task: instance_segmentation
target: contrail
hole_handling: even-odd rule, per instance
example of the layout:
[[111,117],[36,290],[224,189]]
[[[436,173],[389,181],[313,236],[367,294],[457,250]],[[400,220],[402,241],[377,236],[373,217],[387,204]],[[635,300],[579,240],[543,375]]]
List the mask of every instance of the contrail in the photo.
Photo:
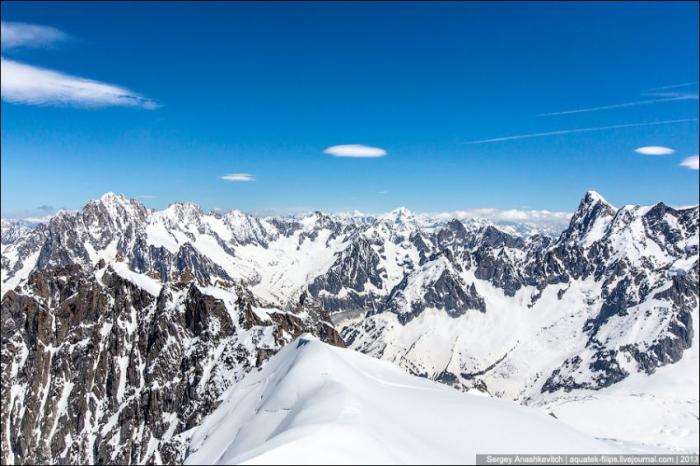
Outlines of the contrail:
[[536,115],[537,116],[551,116],[572,114],[588,112],[629,107],[652,104],[656,103],[683,100],[695,100],[698,98],[697,94],[687,94],[685,95],[681,95],[663,98],[643,100],[617,104],[588,108],[578,109],[565,111],[545,113]]
[[648,89],[649,91],[660,90],[670,89],[695,85],[699,83],[698,81],[693,81],[695,82],[690,82],[677,84],[669,85]]
[[650,126],[689,122],[697,122],[699,118],[691,118],[689,119],[685,119],[667,120],[654,122],[625,124],[599,127],[585,128],[571,129],[538,133],[533,133],[521,135],[516,135],[489,139],[470,141],[463,143],[466,144],[477,144],[497,142],[548,136],[560,135],[573,133],[590,132],[600,131],[614,129],[638,127]]

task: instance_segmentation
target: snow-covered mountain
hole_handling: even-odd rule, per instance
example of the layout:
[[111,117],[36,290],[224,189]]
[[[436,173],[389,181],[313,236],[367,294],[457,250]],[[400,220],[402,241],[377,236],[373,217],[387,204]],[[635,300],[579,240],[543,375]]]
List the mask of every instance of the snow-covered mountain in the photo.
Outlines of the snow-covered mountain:
[[540,411],[522,407],[514,403],[482,396],[460,393],[443,385],[407,374],[395,366],[346,349],[332,347],[304,334],[275,355],[261,371],[251,373],[224,394],[220,406],[196,428],[181,435],[188,440],[186,464],[474,464],[476,453],[514,454],[613,453],[620,451],[616,447],[580,433]]
[[[628,206],[616,209],[592,191],[585,196],[567,228],[556,241],[536,237],[520,240],[495,232],[485,232],[472,246],[459,227],[452,228],[439,254],[404,279],[384,306],[346,325],[342,333],[348,347],[392,362],[414,373],[464,389],[476,389],[526,404],[560,406],[567,400],[615,392],[613,385],[632,377],[636,384],[626,403],[643,391],[644,382],[659,385],[658,369],[681,360],[691,347],[697,348],[698,296],[698,208],[675,210],[660,203],[652,207]],[[698,382],[694,383],[664,401],[670,390],[657,398],[677,408],[673,415],[661,409],[647,411],[648,425],[663,425],[651,443],[665,447],[697,450]],[[614,425],[608,435],[629,432],[624,440],[633,441],[638,430],[621,428],[629,417],[619,417],[611,423],[600,419],[597,425]],[[685,362],[698,373],[698,361],[692,358]],[[399,309],[391,305],[397,295],[401,298]],[[453,299],[458,296],[471,296],[471,301]],[[452,267],[439,266],[448,259]]]
[[[631,443],[630,417],[618,416],[603,423],[581,421],[580,413],[602,413],[606,404],[644,406],[654,424],[664,429],[646,428],[642,443],[668,449],[697,450],[698,381],[691,381],[690,390],[678,390],[681,366],[698,371],[697,345],[698,301],[698,207],[674,209],[665,205],[613,207],[594,191],[585,195],[566,228],[557,235],[534,233],[529,226],[498,225],[482,220],[418,214],[401,208],[384,215],[314,213],[295,217],[257,217],[240,212],[206,213],[192,203],[179,203],[157,212],[134,200],[108,193],[76,212],[63,211],[35,227],[2,220],[2,403],[12,415],[1,420],[2,462],[182,462],[186,444],[178,440],[217,407],[225,390],[301,333],[310,332],[325,340],[393,363],[409,372],[460,389],[517,401],[550,412],[580,429]],[[659,388],[656,395],[642,398],[646,384]]]

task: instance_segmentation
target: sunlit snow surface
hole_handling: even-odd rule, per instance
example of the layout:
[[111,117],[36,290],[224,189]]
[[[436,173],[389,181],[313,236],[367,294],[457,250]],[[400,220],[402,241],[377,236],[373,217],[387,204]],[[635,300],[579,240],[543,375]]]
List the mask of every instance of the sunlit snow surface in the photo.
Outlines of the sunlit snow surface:
[[398,463],[450,464],[474,462],[476,453],[592,453],[617,452],[616,448],[572,429],[544,413],[506,401],[463,393],[428,380],[409,375],[395,366],[349,350],[329,346],[305,334],[283,349],[258,372],[251,373],[224,394],[222,404],[193,432],[186,464]]

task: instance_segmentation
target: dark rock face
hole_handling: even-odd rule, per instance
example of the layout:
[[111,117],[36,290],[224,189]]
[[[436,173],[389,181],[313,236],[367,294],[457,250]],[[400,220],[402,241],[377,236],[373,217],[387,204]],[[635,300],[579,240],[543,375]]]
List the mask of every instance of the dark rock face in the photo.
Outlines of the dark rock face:
[[4,414],[0,428],[10,436],[2,436],[2,461],[27,464],[48,463],[180,463],[184,452],[180,433],[195,426],[216,407],[219,395],[247,372],[261,364],[282,346],[301,333],[311,332],[329,343],[342,346],[343,342],[317,303],[302,298],[291,312],[255,311],[258,305],[244,289],[232,290],[237,299],[233,306],[202,292],[195,284],[194,277],[164,286],[157,298],[106,268],[99,279],[74,264],[34,272],[23,289],[7,292],[2,301],[2,402]]
[[[330,312],[352,309],[364,309],[371,308],[378,298],[370,292],[366,294],[366,288],[371,287],[381,289],[383,285],[383,270],[379,267],[380,257],[366,238],[360,236],[345,250],[338,254],[336,261],[325,274],[316,278],[309,286],[309,292],[322,303],[324,308]],[[346,290],[347,296],[339,299],[338,295],[342,290]]]
[[452,317],[458,317],[470,310],[486,312],[485,300],[477,292],[473,283],[468,287],[449,265],[449,260],[446,256],[441,259],[443,265],[438,263],[439,270],[424,273],[438,277],[425,283],[412,281],[407,275],[392,291],[381,309],[373,313],[385,311],[391,312],[396,314],[400,323],[404,325],[420,315],[424,310],[429,308],[442,310]]
[[477,265],[475,272],[475,277],[481,279],[489,281],[498,287],[503,289],[506,295],[510,296],[514,296],[518,289],[522,288],[522,280],[519,275],[512,262],[508,260],[504,250],[494,250],[489,247],[485,247],[476,251],[474,255],[474,261]]
[[469,241],[469,234],[463,223],[458,220],[454,219],[448,222],[445,227],[439,230],[435,236],[438,248],[443,249],[454,246],[459,247],[466,245]]
[[470,310],[477,310],[481,312],[485,312],[485,303],[483,298],[477,293],[473,283],[468,287],[465,288],[462,282],[455,276],[444,270],[436,282],[429,288],[423,296],[422,301],[412,303],[412,313],[408,314],[399,314],[399,320],[405,324],[423,311],[427,307],[439,309],[443,310],[452,317],[458,317]]
[[366,284],[370,284],[377,288],[382,288],[381,270],[377,270],[381,260],[367,239],[361,237],[352,243],[347,249],[342,252],[326,274],[316,279],[309,287],[309,291],[316,296],[322,289],[334,294],[340,293],[341,288],[346,287],[358,292],[364,292]]
[[525,243],[523,239],[518,237],[515,237],[492,226],[486,226],[482,234],[479,245],[491,248],[505,247],[512,248],[520,248],[524,247]]
[[[590,335],[587,348],[594,351],[586,361],[578,356],[568,359],[549,376],[542,388],[542,392],[569,391],[580,388],[597,389],[606,387],[622,380],[630,374],[620,366],[622,361],[634,361],[639,371],[652,375],[659,367],[679,361],[685,350],[691,347],[693,336],[692,310],[698,306],[698,261],[689,273],[671,275],[669,284],[662,291],[652,292],[646,277],[638,275],[635,280],[625,276],[610,290],[603,288],[604,301],[597,316],[588,322],[583,330]],[[632,323],[638,320],[650,320],[661,324],[658,334],[653,341],[643,341],[617,346],[601,340],[600,330],[614,318]],[[636,306],[650,298],[657,300],[665,304],[648,308],[644,311]],[[581,374],[590,374],[587,378]]]

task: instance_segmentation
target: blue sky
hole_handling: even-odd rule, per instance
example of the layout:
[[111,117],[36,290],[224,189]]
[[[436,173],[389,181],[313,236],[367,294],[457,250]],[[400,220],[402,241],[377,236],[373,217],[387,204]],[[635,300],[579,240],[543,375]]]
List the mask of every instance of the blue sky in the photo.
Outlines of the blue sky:
[[[613,204],[666,202],[673,205],[698,204],[698,171],[680,164],[698,153],[698,3],[366,3],[55,3],[3,3],[2,156],[2,216],[36,215],[57,208],[77,208],[108,190],[128,194],[157,209],[177,200],[195,201],[204,207],[263,212],[289,212],[312,209],[381,212],[400,206],[423,212],[483,207],[572,211],[587,189],[599,191]],[[353,144],[376,148],[370,157],[342,157],[323,152],[331,147]],[[643,155],[634,149],[658,145],[674,150],[668,155]],[[357,154],[357,148],[340,148],[329,152]]]

